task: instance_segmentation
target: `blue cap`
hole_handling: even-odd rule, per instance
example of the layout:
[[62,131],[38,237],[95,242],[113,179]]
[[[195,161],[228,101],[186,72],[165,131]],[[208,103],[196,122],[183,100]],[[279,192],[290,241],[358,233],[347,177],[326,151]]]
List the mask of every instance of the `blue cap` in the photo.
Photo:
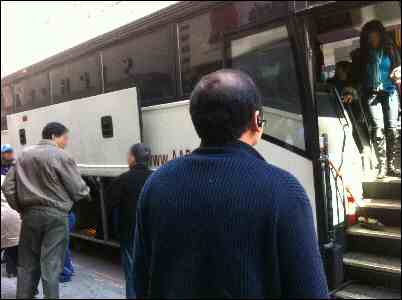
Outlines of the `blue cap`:
[[14,152],[14,151],[13,147],[9,144],[5,144],[1,146],[1,153]]

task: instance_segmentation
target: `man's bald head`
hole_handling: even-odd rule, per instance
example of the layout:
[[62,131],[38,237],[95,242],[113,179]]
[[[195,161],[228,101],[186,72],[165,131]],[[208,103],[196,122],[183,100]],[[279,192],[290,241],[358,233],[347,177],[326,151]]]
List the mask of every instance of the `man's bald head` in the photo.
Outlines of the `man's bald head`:
[[198,83],[191,94],[190,107],[190,112],[193,123],[198,134],[204,144],[221,144],[230,142],[236,140],[248,129],[256,111],[261,109],[262,105],[258,90],[253,81],[248,75],[240,71],[228,69],[224,69],[204,76]]

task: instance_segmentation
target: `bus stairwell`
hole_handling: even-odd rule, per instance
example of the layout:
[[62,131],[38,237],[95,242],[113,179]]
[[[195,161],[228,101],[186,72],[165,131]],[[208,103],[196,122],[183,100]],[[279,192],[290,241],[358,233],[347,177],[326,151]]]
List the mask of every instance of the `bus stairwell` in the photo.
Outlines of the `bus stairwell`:
[[[346,285],[341,289],[333,293],[338,298],[347,299],[356,298],[400,299],[401,274],[401,178],[388,178],[379,181],[369,177],[363,181],[364,199],[356,205],[356,219],[365,220],[364,223],[347,224],[346,233],[346,242],[343,257]],[[381,223],[382,226],[370,228],[370,220]]]
[[[327,274],[332,296],[341,299],[360,299],[364,298],[385,299],[400,299],[401,277],[401,179],[396,177],[388,177],[380,180],[376,179],[376,172],[375,168],[364,166],[365,161],[372,159],[364,159],[362,152],[361,167],[361,173],[350,167],[351,162],[346,155],[350,155],[350,153],[339,154],[328,152],[328,142],[333,148],[345,150],[345,141],[339,134],[338,141],[334,142],[335,137],[329,129],[330,125],[334,126],[335,120],[328,120],[325,113],[320,115],[322,131],[328,131],[330,135],[322,134],[323,145],[322,164],[326,190],[328,238],[324,246],[324,258],[327,268]],[[351,176],[359,177],[362,188],[362,194],[356,193],[356,189],[349,185]],[[346,123],[339,121],[339,128],[346,127],[348,122],[352,126],[356,119],[350,118],[347,112],[341,119],[347,119]],[[339,96],[335,92],[332,104],[338,103],[337,107],[346,112],[345,107],[339,103]],[[318,99],[321,103],[325,101],[324,91]],[[352,135],[346,131],[346,137]],[[339,215],[344,212],[344,219]],[[340,256],[343,263],[340,266]],[[350,142],[350,138],[346,142]]]

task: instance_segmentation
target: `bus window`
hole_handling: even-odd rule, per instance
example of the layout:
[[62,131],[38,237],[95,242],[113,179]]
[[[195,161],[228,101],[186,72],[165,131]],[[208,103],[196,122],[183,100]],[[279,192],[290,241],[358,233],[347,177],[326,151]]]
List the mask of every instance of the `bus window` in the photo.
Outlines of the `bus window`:
[[6,117],[2,112],[1,121],[1,131],[6,130],[7,130],[7,122]]
[[7,122],[6,118],[8,114],[10,114],[14,113],[14,107],[12,93],[12,88],[9,86],[4,86],[3,88],[2,86],[1,97],[1,130],[6,130],[7,128]]
[[7,128],[6,112],[5,107],[5,97],[3,95],[3,91],[1,94],[1,131],[6,130]]
[[49,82],[48,73],[41,73],[43,74],[35,75],[19,82],[14,85],[14,92],[16,99],[16,112],[24,111],[48,105],[50,104],[50,99]]
[[146,106],[160,104],[166,102],[175,96],[175,60],[174,41],[172,27],[167,26],[157,31],[135,38],[127,42],[112,47],[107,49],[102,52],[103,74],[106,92],[123,89],[135,86],[139,87],[140,93],[141,106]]
[[[195,85],[203,75],[204,75],[222,68],[222,39],[218,28],[220,24],[216,24],[214,16],[214,9],[211,12],[201,15],[178,24],[179,55],[180,65],[182,90],[184,95],[189,95]],[[226,15],[231,17],[219,20],[224,21],[223,25],[227,28],[236,28],[238,25],[238,15],[236,10],[232,4],[229,4]]]
[[233,68],[242,70],[248,73],[255,81],[260,90],[263,99],[264,111],[268,123],[264,133],[289,145],[305,150],[304,131],[299,89],[294,59],[286,27],[282,26],[277,28],[247,36],[243,38],[233,40],[231,46],[231,64]]
[[97,94],[101,93],[100,70],[99,63],[99,55],[97,54],[92,55],[62,66],[50,71],[50,78],[52,89],[53,102],[58,103],[81,98],[97,95]]
[[197,82],[204,75],[217,70],[221,68],[223,64],[222,57],[222,46],[224,33],[234,30],[241,26],[251,23],[266,22],[271,18],[275,18],[286,15],[288,11],[288,6],[287,2],[275,1],[237,1],[214,8],[206,14],[197,16],[178,24],[179,56],[183,95],[189,95]]

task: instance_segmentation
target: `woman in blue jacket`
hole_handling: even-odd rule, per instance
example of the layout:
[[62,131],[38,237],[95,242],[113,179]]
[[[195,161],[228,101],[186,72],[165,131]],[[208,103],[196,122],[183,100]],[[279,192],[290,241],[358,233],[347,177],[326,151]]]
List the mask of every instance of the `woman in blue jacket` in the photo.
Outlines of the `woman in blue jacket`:
[[[395,168],[396,146],[398,139],[398,121],[400,100],[399,102],[398,84],[400,84],[400,69],[401,61],[399,51],[393,41],[388,35],[382,23],[376,19],[367,23],[363,26],[360,38],[360,46],[358,63],[354,63],[354,75],[356,81],[361,88],[363,97],[363,105],[366,105],[370,119],[374,145],[376,150],[379,164],[378,178],[380,179],[386,176],[400,176],[400,171]],[[344,99],[346,103],[350,103],[354,97],[346,95]]]

